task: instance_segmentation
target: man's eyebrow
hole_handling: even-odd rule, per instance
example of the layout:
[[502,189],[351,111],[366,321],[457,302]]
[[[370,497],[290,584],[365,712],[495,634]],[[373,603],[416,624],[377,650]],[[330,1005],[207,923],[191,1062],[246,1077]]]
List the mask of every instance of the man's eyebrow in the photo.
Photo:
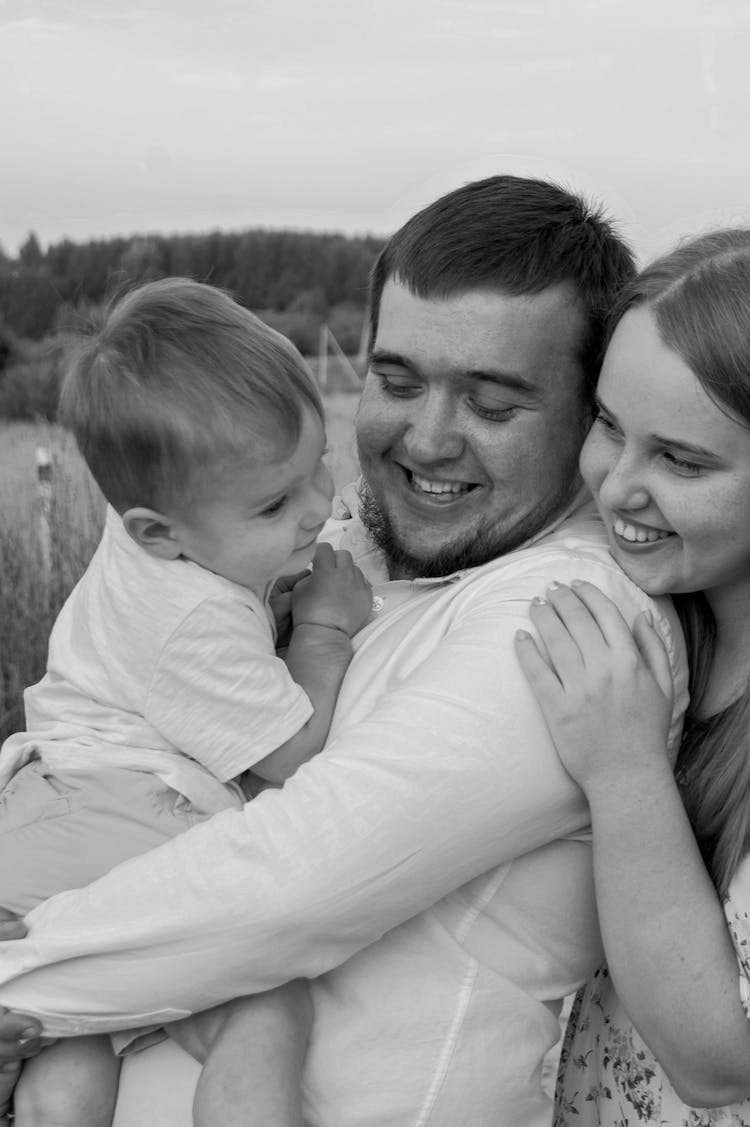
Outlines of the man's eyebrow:
[[370,355],[370,363],[376,362],[388,364],[413,370],[415,365],[405,357],[397,353],[382,349],[374,348]]
[[[539,389],[534,383],[515,371],[509,371],[502,369],[470,369],[459,373],[468,379],[493,383],[499,386],[531,395],[539,395]],[[419,373],[418,365],[401,354],[381,349],[374,349],[371,355],[370,362],[375,363],[389,364]]]
[[[648,437],[654,442],[663,446],[675,447],[686,453],[690,453],[711,461],[718,462],[722,459],[720,454],[716,451],[674,436],[664,436],[652,431]],[[599,410],[613,420],[613,422],[618,423],[617,417],[603,402],[597,394],[594,398],[595,405]]]
[[493,383],[506,388],[527,394],[538,396],[540,392],[539,387],[516,371],[510,371],[502,369],[471,369],[465,374],[471,379]]

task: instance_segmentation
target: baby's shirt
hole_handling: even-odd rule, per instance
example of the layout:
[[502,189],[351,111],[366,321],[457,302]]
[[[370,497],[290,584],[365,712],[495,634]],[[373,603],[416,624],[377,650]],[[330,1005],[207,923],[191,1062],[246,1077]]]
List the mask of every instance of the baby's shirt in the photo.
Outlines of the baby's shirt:
[[51,634],[46,676],[24,693],[27,731],[11,736],[0,751],[0,788],[35,754],[53,766],[93,765],[106,757],[107,765],[151,770],[207,813],[232,804],[225,783],[244,772],[295,734],[313,714],[310,700],[274,651],[275,627],[267,604],[249,590],[184,559],[164,560],[148,554],[129,537],[118,514],[108,508],[103,538],[88,568],[61,611]]

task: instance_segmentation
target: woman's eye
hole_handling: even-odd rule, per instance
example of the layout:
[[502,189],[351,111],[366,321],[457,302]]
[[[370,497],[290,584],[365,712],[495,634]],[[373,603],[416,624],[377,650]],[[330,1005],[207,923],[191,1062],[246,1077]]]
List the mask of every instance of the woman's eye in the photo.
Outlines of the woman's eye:
[[688,476],[694,476],[699,474],[703,471],[705,467],[699,464],[686,459],[682,459],[666,450],[663,455],[664,459],[678,472]]
[[594,423],[602,426],[607,431],[611,433],[617,433],[617,428],[613,421],[598,408],[596,408],[594,414]]

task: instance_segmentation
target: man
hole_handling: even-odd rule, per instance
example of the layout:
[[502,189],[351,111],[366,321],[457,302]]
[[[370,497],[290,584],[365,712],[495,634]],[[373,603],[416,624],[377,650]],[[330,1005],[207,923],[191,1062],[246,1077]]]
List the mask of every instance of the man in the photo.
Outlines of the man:
[[[601,954],[596,924],[585,804],[561,765],[514,657],[513,635],[528,624],[528,602],[554,580],[590,579],[616,600],[628,621],[648,606],[668,643],[676,683],[673,741],[686,695],[686,665],[666,607],[654,605],[615,568],[578,476],[576,457],[590,421],[590,398],[601,352],[604,314],[633,267],[631,256],[606,222],[576,197],[545,182],[498,176],[454,191],[415,216],[388,242],[373,275],[371,361],[356,424],[363,479],[361,501],[340,509],[330,539],[351,552],[375,587],[373,619],[360,634],[325,750],[278,791],[266,792],[240,812],[224,813],[80,892],[67,893],[36,910],[31,938],[5,947],[0,1003],[42,1015],[49,1033],[80,1032],[162,1022],[298,976],[311,978],[315,1020],[306,1069],[306,1116],[311,1127],[487,1127],[548,1125],[551,1110],[540,1080],[543,1057],[558,1037],[559,1002],[593,970]],[[160,1046],[125,1070],[118,1127],[129,1127],[155,1108],[156,1090],[137,1108],[150,1053],[177,1054]]]

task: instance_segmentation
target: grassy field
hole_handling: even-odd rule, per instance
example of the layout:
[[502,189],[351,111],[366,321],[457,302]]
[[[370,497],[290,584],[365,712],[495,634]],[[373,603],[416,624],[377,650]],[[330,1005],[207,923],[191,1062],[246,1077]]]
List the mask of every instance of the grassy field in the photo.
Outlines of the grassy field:
[[[21,696],[24,687],[38,680],[44,672],[49,631],[65,598],[84,570],[99,538],[105,505],[68,433],[50,424],[0,423],[0,741],[24,724]],[[337,488],[356,478],[357,468],[352,425],[358,394],[341,392],[325,396],[330,466]],[[37,483],[36,450],[41,447],[49,451],[54,466],[48,498],[41,497]]]

